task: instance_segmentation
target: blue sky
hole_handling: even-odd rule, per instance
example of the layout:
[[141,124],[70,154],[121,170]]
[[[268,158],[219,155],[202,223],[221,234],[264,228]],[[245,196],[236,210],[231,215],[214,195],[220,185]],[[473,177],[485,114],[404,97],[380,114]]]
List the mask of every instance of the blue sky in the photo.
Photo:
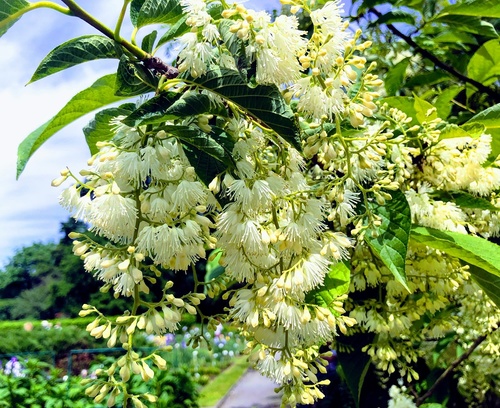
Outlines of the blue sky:
[[[25,86],[43,57],[59,44],[77,36],[97,33],[94,29],[76,18],[71,19],[49,9],[39,9],[25,15],[5,34],[0,39],[0,122],[2,126],[0,173],[1,180],[0,197],[0,268],[14,255],[16,249],[38,242],[54,242],[60,239],[60,223],[68,219],[68,213],[57,204],[61,188],[51,187],[50,182],[59,175],[59,171],[67,166],[76,172],[85,167],[89,155],[81,128],[91,119],[92,115],[83,118],[55,135],[36,152],[18,181],[15,180],[17,147],[26,136],[58,112],[73,95],[89,86],[98,78],[116,69],[116,61],[95,61],[74,67],[62,73],[55,74],[37,82]],[[116,15],[122,0],[80,0],[79,4],[111,27],[115,24]],[[279,8],[279,0],[253,0],[244,3],[249,9]],[[126,29],[122,35],[127,37]]]

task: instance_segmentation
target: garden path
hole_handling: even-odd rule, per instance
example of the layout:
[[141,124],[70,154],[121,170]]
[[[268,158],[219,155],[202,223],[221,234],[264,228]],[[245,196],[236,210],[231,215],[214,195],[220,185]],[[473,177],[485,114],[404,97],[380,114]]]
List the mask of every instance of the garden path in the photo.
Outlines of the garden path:
[[219,402],[215,408],[280,408],[281,396],[273,391],[278,386],[274,382],[267,378],[260,375],[260,373],[250,368],[233,387],[225,397]]

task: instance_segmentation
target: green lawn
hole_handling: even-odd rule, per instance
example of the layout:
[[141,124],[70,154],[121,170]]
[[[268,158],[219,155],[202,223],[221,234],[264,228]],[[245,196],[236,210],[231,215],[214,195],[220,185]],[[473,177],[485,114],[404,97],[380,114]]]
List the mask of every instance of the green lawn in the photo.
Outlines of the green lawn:
[[200,407],[211,407],[216,405],[218,401],[228,393],[231,388],[247,370],[249,366],[247,361],[247,356],[240,356],[235,358],[234,363],[211,381],[201,389],[199,403]]

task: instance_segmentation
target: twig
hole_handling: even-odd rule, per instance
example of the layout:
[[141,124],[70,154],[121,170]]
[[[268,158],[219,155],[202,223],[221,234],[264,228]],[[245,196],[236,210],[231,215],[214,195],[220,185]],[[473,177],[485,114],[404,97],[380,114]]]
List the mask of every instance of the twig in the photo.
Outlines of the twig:
[[452,373],[454,369],[458,366],[471,355],[474,350],[491,334],[498,328],[498,326],[489,333],[484,334],[479,336],[473,343],[470,348],[457,359],[450,364],[447,368],[434,383],[425,393],[416,400],[416,405],[419,406],[428,398],[432,395],[441,382],[442,382]]
[[[433,54],[419,45],[409,36],[403,33],[393,25],[389,23],[387,26],[390,31],[402,39],[406,42],[425,58],[426,58],[436,65],[462,81],[471,85],[472,85],[480,91],[485,93],[494,100],[496,104],[500,102],[500,97],[498,91],[479,82],[463,74],[450,65],[447,64],[439,59]],[[380,18],[383,14],[374,8],[370,8],[368,11]]]

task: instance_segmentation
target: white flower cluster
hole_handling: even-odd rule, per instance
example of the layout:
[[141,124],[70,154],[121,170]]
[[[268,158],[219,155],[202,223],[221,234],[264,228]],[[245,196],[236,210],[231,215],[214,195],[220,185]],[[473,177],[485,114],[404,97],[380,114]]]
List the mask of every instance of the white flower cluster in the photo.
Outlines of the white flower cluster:
[[499,397],[500,391],[497,386],[500,382],[500,344],[500,333],[498,329],[500,324],[500,314],[495,304],[480,290],[476,290],[462,301],[459,315],[460,323],[456,330],[460,336],[458,340],[461,347],[465,350],[470,347],[479,336],[488,335],[485,339],[466,361],[457,368],[460,373],[459,382],[459,388],[465,396],[470,407],[478,408],[484,406],[489,394]]
[[[310,11],[306,2],[298,1],[292,9],[296,12],[303,6],[310,14],[314,29],[312,37],[308,38],[306,32],[298,29],[298,19],[294,16],[280,15],[273,22],[269,13],[247,9],[242,4],[235,4],[222,12],[223,20],[214,20],[208,12],[207,3],[203,0],[183,0],[181,3],[187,16],[187,24],[193,28],[179,39],[182,47],[178,57],[180,72],[188,71],[194,78],[202,75],[215,65],[238,70],[235,57],[227,45],[228,41],[234,44],[241,43],[245,50],[246,63],[256,62],[256,83],[285,86],[287,97],[297,99],[297,110],[312,119],[319,121],[325,118],[332,120],[336,117],[348,117],[354,126],[362,126],[365,117],[372,116],[376,107],[373,101],[375,94],[368,89],[383,84],[376,76],[370,73],[375,65],[364,71],[366,59],[355,54],[370,46],[370,42],[355,44],[361,33],[357,32],[352,40],[347,32],[348,24],[341,19],[339,1],[328,1],[323,8]],[[362,85],[351,92],[351,86],[356,80]],[[224,39],[226,46],[221,45],[220,39]]]
[[[99,151],[89,162],[90,168],[81,172],[81,180],[65,169],[55,186],[72,176],[78,182],[62,193],[61,204],[77,218],[90,224],[92,232],[110,241],[106,245],[81,234],[74,234],[74,253],[82,257],[86,269],[104,282],[104,289],[134,299],[132,311],[111,321],[89,305],[81,313],[99,315],[87,328],[93,336],[106,338],[110,347],[121,341],[127,354],[106,371],[114,399],[118,381],[127,382],[133,372],[146,380],[152,377],[149,359],[161,369],[165,362],[154,355],[142,358],[132,351],[131,340],[136,328],[153,335],[175,330],[183,312],[196,314],[205,294],[196,292],[199,286],[194,265],[208,250],[219,248],[224,272],[216,282],[203,282],[209,295],[221,292],[231,281],[239,284],[222,295],[229,303],[227,319],[239,327],[248,340],[247,351],[256,368],[281,386],[284,405],[308,404],[323,397],[316,374],[325,372],[326,361],[318,349],[325,344],[335,345],[336,332],[361,331],[375,333],[376,342],[363,348],[378,368],[391,374],[397,371],[409,381],[419,378],[413,366],[423,353],[415,344],[441,337],[459,325],[460,312],[445,314],[445,310],[463,305],[467,296],[479,291],[470,281],[468,270],[456,259],[411,241],[405,265],[410,295],[364,241],[365,233],[376,231],[383,219],[372,209],[386,204],[397,191],[403,192],[410,206],[413,223],[438,229],[493,236],[500,233],[499,207],[500,169],[486,161],[491,152],[491,137],[485,134],[446,137],[442,121],[436,119],[414,125],[415,121],[397,109],[375,105],[376,89],[381,83],[360,53],[370,46],[369,42],[358,45],[359,31],[351,39],[340,16],[338,1],[328,1],[322,9],[309,9],[309,1],[285,0],[294,14],[302,7],[312,18],[312,36],[299,30],[296,16],[280,16],[273,21],[268,13],[251,11],[240,5],[227,7],[216,21],[206,0],[180,0],[190,31],[179,38],[182,48],[178,56],[178,70],[197,78],[216,66],[237,70],[242,60],[250,71],[254,65],[256,83],[279,86],[286,102],[293,102],[303,134],[303,153],[298,152],[243,108],[186,79],[175,78],[169,89],[194,96],[204,94],[228,107],[228,117],[205,114],[136,128],[125,125],[116,117],[114,139],[98,144]],[[187,158],[181,142],[168,129],[181,123],[210,134],[213,120],[233,139],[232,167],[220,172],[208,186],[201,182]],[[379,297],[355,301],[339,294],[328,304],[316,295],[337,263],[351,258],[351,293],[379,287]],[[165,284],[160,301],[147,303],[140,298],[161,274],[161,268],[177,271],[194,270],[195,290],[177,298],[171,293],[172,281]],[[467,208],[450,199],[457,191],[482,200],[482,208]],[[411,407],[415,404],[397,388],[391,388],[391,407]],[[98,403],[105,396],[97,386],[89,392]],[[499,352],[490,343],[484,355],[490,358]],[[216,197],[226,204],[219,207]],[[484,310],[482,315],[497,316]]]
[[[395,279],[393,275],[362,241],[358,241],[351,260],[353,271],[351,278],[351,292],[364,291],[378,286],[383,294],[378,300],[371,297],[362,301],[347,300],[346,308],[359,325],[352,329],[375,333],[377,341],[364,348],[378,368],[389,373],[397,372],[409,382],[419,377],[413,367],[418,358],[426,358],[426,349],[423,345],[456,331],[463,331],[466,315],[478,331],[471,335],[471,341],[500,321],[499,310],[487,302],[472,300],[483,293],[471,279],[468,270],[455,258],[410,240],[405,269],[410,293]],[[439,119],[410,127],[411,118],[405,119],[393,111],[391,116],[406,137],[404,143],[388,147],[393,152],[380,158],[379,169],[398,163],[399,171],[388,176],[404,191],[411,210],[413,222],[438,229],[466,233],[477,233],[486,237],[499,235],[498,212],[492,208],[499,205],[497,196],[499,171],[494,164],[485,164],[491,150],[491,136],[483,134],[449,139],[442,137],[442,123]],[[498,348],[491,347],[492,335],[481,350],[465,366],[462,382],[465,395],[474,395],[475,384],[483,384],[483,399],[491,379],[498,376],[494,369],[483,376],[474,374],[479,367],[478,362],[498,358]],[[448,198],[459,192],[470,195],[470,199],[484,200],[483,205],[492,209],[468,208],[469,204],[462,206]],[[338,210],[331,213],[342,225],[355,219],[354,214],[348,218]],[[406,143],[416,134],[422,146],[409,148]],[[483,321],[481,316],[486,308],[488,318]],[[373,178],[377,185],[380,172]],[[381,190],[388,187],[381,184]]]
[[[407,199],[411,207],[414,222],[424,226],[458,232],[465,234],[469,232],[480,234],[486,237],[497,236],[500,231],[500,220],[495,207],[500,209],[500,201],[496,194],[500,187],[500,168],[496,167],[495,163],[486,163],[491,151],[491,136],[483,133],[476,135],[472,134],[459,137],[448,138],[444,137],[446,129],[440,131],[437,127],[440,123],[439,119],[423,125],[423,132],[419,134],[419,139],[429,144],[422,159],[421,164],[406,192]],[[489,200],[491,208],[479,209],[470,209],[469,206],[461,207],[456,203],[446,199],[446,193],[452,194],[462,192],[470,194],[471,199]]]
[[369,197],[373,197],[378,205],[384,205],[386,201],[391,199],[390,191],[404,189],[413,172],[412,158],[418,154],[418,149],[409,146],[409,141],[404,134],[396,134],[391,122],[398,124],[398,126],[405,127],[412,119],[402,112],[384,105],[380,109],[378,115],[386,119],[349,132],[340,132],[337,127],[325,122],[304,124],[309,127],[309,137],[305,140],[304,155],[308,158],[312,158],[317,163],[310,172],[311,181],[317,185],[318,191],[329,200],[328,218],[337,228],[344,230],[348,224],[354,224],[355,228],[351,230],[351,234],[361,237],[369,225],[377,227],[381,221],[368,212],[361,214],[356,212],[359,203],[367,204]]
[[[451,305],[461,302],[478,289],[470,280],[470,275],[458,260],[422,245],[411,242],[407,259],[406,275],[411,294],[397,281],[389,270],[373,257],[368,248],[363,245],[358,245],[351,260],[354,269],[351,282],[351,291],[363,291],[371,287],[382,287],[386,295],[378,300],[372,298],[356,302],[346,302],[346,308],[351,311],[349,315],[358,321],[357,329],[377,334],[377,342],[367,346],[365,350],[379,369],[391,373],[397,372],[402,376],[406,376],[407,380],[418,379],[418,375],[412,367],[418,358],[425,357],[426,351],[415,347],[415,343],[443,337],[460,324],[460,316],[444,313]],[[429,319],[429,323],[419,326],[419,322]]]
[[390,387],[389,392],[390,399],[388,404],[388,408],[415,408],[418,406],[413,402],[413,398],[406,394],[406,387],[403,386],[399,387],[394,385]]
[[[124,125],[117,125],[115,138],[109,142],[101,143],[99,152],[89,160],[90,168],[80,173],[86,177],[62,192],[60,201],[63,206],[72,212],[74,217],[89,223],[93,232],[109,239],[114,245],[102,245],[87,237],[74,234],[74,252],[83,259],[86,270],[94,273],[118,294],[132,296],[135,289],[149,293],[148,281],[154,283],[155,277],[144,275],[144,270],[149,269],[153,275],[157,273],[154,267],[145,267],[144,262],[149,258],[156,265],[174,270],[185,270],[198,259],[205,257],[205,249],[213,246],[210,230],[212,223],[204,214],[207,210],[207,201],[211,192],[197,180],[194,170],[185,157],[181,146],[163,131],[148,134],[142,129],[131,128]],[[63,179],[73,175],[67,171],[63,171]],[[168,318],[166,326],[172,329],[175,325],[170,325]],[[173,318],[174,323],[181,319]],[[160,333],[165,325],[161,325]]]
[[324,371],[323,361],[317,350],[317,345],[332,341],[338,327],[345,332],[345,324],[352,325],[355,321],[343,316],[342,298],[327,307],[312,304],[307,299],[307,293],[321,285],[332,263],[347,257],[347,249],[351,247],[351,241],[343,234],[326,230],[324,201],[313,196],[303,172],[303,163],[296,151],[268,145],[260,130],[240,125],[234,127],[242,130],[233,150],[237,170],[233,176],[226,175],[222,183],[231,201],[218,216],[216,233],[218,247],[223,250],[222,264],[226,267],[226,273],[240,282],[248,282],[245,287],[236,291],[231,300],[230,318],[237,322],[252,340],[247,348],[259,350],[252,357],[259,371],[283,386],[286,403],[292,404],[309,403],[322,396],[316,385],[318,371]]

